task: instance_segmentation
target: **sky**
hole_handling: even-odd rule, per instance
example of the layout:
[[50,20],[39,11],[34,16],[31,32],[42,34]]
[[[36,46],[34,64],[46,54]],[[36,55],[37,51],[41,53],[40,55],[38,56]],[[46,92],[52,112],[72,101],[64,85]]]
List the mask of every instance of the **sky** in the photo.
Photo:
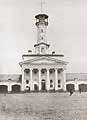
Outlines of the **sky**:
[[[68,61],[69,63],[67,67],[67,72],[70,72],[87,73],[87,52],[86,54],[87,48],[87,0],[45,0],[47,4],[44,10],[49,16],[49,25],[47,29],[47,40],[51,47],[50,49],[56,51],[56,53],[63,54],[65,55],[65,61]],[[37,40],[37,29],[35,25],[35,15],[39,14],[41,10],[41,6],[40,4],[41,0],[0,0],[0,73],[3,74],[14,74],[21,73],[21,67],[19,66],[19,62],[22,61],[22,55],[26,53],[27,55],[28,51],[28,50],[33,49],[34,51],[34,47],[33,47]]]

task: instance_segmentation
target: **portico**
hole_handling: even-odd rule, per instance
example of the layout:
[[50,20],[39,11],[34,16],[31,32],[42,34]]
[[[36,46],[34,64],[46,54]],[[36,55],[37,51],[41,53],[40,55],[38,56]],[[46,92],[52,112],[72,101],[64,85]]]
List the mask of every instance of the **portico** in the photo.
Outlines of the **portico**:
[[55,68],[51,67],[53,68],[46,66],[44,67],[40,66],[42,67],[35,66],[37,67],[27,68],[26,66],[25,70],[23,67],[23,73],[21,74],[24,74],[24,78],[22,80],[22,91],[27,90],[29,88],[30,91],[37,91],[35,90],[40,91],[47,91],[54,90],[52,91],[64,90],[65,92],[66,88],[65,87],[66,85],[64,80],[66,79],[62,76],[66,76],[64,75],[65,73],[65,69],[63,68],[53,67]]

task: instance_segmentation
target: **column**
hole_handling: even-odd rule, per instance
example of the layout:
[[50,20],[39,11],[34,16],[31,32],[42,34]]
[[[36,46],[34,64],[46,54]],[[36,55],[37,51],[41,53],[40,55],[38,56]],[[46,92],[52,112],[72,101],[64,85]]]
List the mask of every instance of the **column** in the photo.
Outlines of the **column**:
[[63,90],[66,91],[66,71],[67,70],[63,69]]
[[12,90],[12,87],[10,83],[9,82],[8,89],[9,94]]
[[50,89],[50,85],[49,74],[49,69],[47,69],[47,76],[46,87],[47,91],[51,90]]
[[54,84],[55,88],[55,91],[59,90],[58,89],[58,69],[56,67],[55,72],[55,86]]
[[33,83],[32,74],[32,70],[34,69],[30,68],[30,91],[33,91]]
[[24,73],[24,69],[22,67],[22,80],[21,91],[24,91],[25,89],[25,84]]
[[39,75],[39,92],[41,89],[41,69],[40,68],[38,69]]

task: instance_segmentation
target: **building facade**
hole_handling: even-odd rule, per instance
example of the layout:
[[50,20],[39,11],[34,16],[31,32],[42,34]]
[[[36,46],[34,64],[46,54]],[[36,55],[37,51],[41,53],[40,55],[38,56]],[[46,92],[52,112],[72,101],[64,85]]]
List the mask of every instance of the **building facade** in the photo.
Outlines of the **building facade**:
[[49,91],[51,90],[56,91],[61,90],[66,91],[66,70],[67,62],[63,61],[64,57],[64,55],[57,54],[53,51],[52,53],[49,53],[49,49],[50,45],[47,43],[46,32],[48,24],[48,15],[44,14],[39,14],[35,16],[36,20],[37,34],[37,42],[34,46],[35,50],[34,54],[33,52],[32,54],[30,50],[28,54],[22,56],[23,60],[23,61],[19,63],[22,69],[22,81],[21,90],[24,91],[28,90],[29,91]]
[[37,34],[37,41],[35,45],[34,46],[34,50],[36,51],[32,52],[31,50],[28,50],[28,54],[26,54],[22,55],[23,60],[18,64],[21,66],[22,74],[18,75],[10,74],[12,75],[4,74],[0,74],[0,93],[3,92],[10,92],[8,93],[15,92],[22,92],[41,91],[39,92],[48,91],[70,91],[72,88],[74,91],[78,91],[80,90],[84,92],[87,92],[87,73],[66,73],[67,65],[69,63],[64,60],[64,55],[60,54],[56,54],[55,51],[49,52],[50,46],[47,41],[46,30],[47,30],[48,22],[48,15],[44,14],[39,14],[35,16],[36,20]]

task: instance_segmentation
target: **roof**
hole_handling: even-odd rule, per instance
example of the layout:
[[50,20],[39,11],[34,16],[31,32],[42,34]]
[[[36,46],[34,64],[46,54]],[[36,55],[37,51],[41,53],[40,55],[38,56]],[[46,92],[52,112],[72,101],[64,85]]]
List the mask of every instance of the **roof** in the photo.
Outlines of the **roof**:
[[87,80],[87,73],[66,73],[66,80],[74,80],[76,78],[79,80]]
[[20,74],[0,74],[0,81],[9,81],[7,80],[14,81],[19,81],[20,77]]
[[41,65],[47,64],[52,65],[53,64],[57,65],[59,63],[65,65],[69,64],[68,63],[68,62],[61,60],[51,57],[50,57],[42,56],[44,57],[39,57],[28,60],[23,61],[18,64],[21,66],[24,64],[34,64],[32,65],[36,64]]
[[42,42],[41,43],[35,44],[34,47],[38,46],[42,44],[43,44],[49,47],[50,45],[46,43]]
[[39,14],[34,17],[38,19],[40,18],[38,17],[45,17],[47,20],[48,16],[49,15],[43,14]]

